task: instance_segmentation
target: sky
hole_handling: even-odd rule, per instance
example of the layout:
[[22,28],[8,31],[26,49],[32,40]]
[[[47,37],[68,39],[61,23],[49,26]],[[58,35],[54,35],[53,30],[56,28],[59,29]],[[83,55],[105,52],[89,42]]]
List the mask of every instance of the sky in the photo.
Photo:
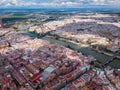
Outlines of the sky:
[[88,7],[95,7],[97,6],[102,7],[104,6],[109,7],[113,7],[115,6],[120,7],[120,0],[0,0],[0,8],[5,8],[14,7],[12,8],[16,7],[14,8],[19,7],[30,7],[28,8],[32,7],[30,8],[35,7],[40,7],[55,8],[59,7],[62,8],[60,7],[65,8],[70,8],[68,7],[73,8]]

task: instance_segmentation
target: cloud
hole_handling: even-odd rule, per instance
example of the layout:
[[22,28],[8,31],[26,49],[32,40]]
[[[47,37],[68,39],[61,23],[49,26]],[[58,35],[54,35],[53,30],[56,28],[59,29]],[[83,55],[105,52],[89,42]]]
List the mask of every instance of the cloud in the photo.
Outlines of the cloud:
[[30,1],[26,0],[1,0],[0,3],[0,7],[83,7],[88,6],[92,5],[90,6],[95,5],[101,5],[116,6],[120,6],[120,0],[28,0]]

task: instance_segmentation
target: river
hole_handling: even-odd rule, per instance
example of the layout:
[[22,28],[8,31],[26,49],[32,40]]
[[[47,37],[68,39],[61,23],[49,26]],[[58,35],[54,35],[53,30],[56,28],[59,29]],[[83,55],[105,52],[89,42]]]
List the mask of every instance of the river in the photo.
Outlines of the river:
[[[91,55],[95,57],[99,62],[103,62],[103,61],[111,58],[111,57],[101,53],[95,51],[84,47],[79,46],[70,42],[65,41],[61,40],[56,40],[55,38],[46,36],[43,37],[39,35],[33,33],[27,32],[22,32],[27,35],[28,35],[33,38],[38,38],[44,40],[46,40],[52,42],[57,43],[61,45],[65,45],[63,46],[68,47],[71,49],[76,51],[81,52],[85,55]],[[113,59],[115,60],[108,64],[111,66],[115,68],[119,68],[120,70],[120,59]]]

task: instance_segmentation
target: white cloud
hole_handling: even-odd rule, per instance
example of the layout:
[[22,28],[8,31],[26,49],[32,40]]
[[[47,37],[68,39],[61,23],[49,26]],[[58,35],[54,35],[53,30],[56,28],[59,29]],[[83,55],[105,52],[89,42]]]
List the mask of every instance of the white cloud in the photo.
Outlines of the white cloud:
[[8,3],[4,6],[6,7],[10,7],[11,5],[12,4]]
[[74,7],[85,6],[89,5],[87,6],[92,5],[109,5],[113,6],[111,5],[116,6],[120,6],[120,0],[28,0],[30,1],[26,0],[0,0],[0,7],[24,7],[22,6],[30,7],[28,6],[33,7],[49,7],[47,6],[52,7],[57,7],[55,6],[60,7]]

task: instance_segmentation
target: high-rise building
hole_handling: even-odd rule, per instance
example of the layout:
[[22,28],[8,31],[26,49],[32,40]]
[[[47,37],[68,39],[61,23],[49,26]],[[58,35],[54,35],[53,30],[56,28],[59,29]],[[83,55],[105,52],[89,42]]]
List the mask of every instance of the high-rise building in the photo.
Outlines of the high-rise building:
[[1,17],[0,19],[0,28],[4,27],[3,26],[3,23]]

